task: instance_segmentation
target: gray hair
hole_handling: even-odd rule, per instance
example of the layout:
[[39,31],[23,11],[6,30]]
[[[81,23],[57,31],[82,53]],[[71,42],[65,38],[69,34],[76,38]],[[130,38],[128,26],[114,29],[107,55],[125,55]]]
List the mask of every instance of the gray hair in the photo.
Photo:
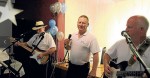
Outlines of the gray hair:
[[137,26],[142,27],[147,31],[149,27],[149,23],[146,17],[140,15],[136,15],[129,18],[130,19],[134,19],[137,25]]

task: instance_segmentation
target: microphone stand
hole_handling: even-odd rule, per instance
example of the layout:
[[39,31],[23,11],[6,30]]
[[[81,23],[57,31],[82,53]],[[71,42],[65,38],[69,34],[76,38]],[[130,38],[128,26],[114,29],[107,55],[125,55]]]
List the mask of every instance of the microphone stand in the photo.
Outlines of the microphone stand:
[[13,43],[11,44],[2,51],[3,52],[6,50],[11,48],[11,46],[12,46],[22,38],[22,36],[19,40],[18,38],[15,42],[11,42]]
[[[65,59],[68,53],[68,63],[69,61],[69,53],[67,49],[65,56],[62,61],[61,63],[65,63],[66,62]],[[51,74],[50,78],[52,78],[53,74],[54,76],[54,71],[57,64],[55,63],[54,62],[54,67]],[[70,34],[69,33],[68,39],[70,39],[72,35]]]
[[136,57],[139,62],[141,63],[145,70],[148,77],[149,78],[150,78],[150,69],[145,63],[142,59],[137,50],[133,44],[133,43],[130,39],[126,38],[126,40],[129,45],[130,49]]
[[[67,49],[65,50],[67,50],[65,56],[63,60],[64,63],[65,61],[65,59],[68,53],[68,63],[69,61],[69,53]],[[69,34],[68,38],[70,41],[70,39],[72,35],[70,34]],[[72,42],[69,42],[69,47],[71,43]],[[66,46],[65,45],[65,47],[66,47]]]
[[[17,71],[9,65],[6,64],[2,61],[0,61],[0,65],[1,64],[7,69],[11,72],[18,78],[20,77],[20,73],[19,72],[20,70]],[[2,51],[3,52],[8,49],[9,49],[10,52],[11,45],[12,46],[17,42],[25,36],[22,36],[14,42],[11,43],[13,44],[11,44]]]
[[62,62],[66,62],[65,59],[68,54],[68,63],[69,61],[69,54],[68,50],[67,50],[65,55],[62,61]]
[[66,63],[66,60],[65,59],[68,54],[68,60],[67,60],[69,63],[69,54],[68,50],[67,50],[63,59],[61,63],[54,63],[54,66],[51,74],[50,77],[51,78],[53,77],[55,70],[57,64],[61,64]]
[[52,78],[55,72],[55,69],[57,64],[61,64],[66,63],[65,59],[68,54],[68,63],[69,61],[69,54],[68,50],[67,50],[65,55],[61,63],[54,63],[54,66],[51,73],[50,78]]

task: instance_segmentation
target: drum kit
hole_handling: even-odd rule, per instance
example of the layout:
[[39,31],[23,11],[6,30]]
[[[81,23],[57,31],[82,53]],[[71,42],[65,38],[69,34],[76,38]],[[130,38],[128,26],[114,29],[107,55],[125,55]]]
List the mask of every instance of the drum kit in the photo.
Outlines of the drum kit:
[[[9,77],[12,78],[21,78],[24,74],[25,76],[24,68],[23,70],[22,63],[18,61],[13,58],[12,59],[12,55],[11,57],[7,51],[6,53],[6,49],[4,52],[4,48],[0,48],[0,78],[9,78]],[[10,75],[10,73],[13,77],[10,76],[8,77],[5,75]]]

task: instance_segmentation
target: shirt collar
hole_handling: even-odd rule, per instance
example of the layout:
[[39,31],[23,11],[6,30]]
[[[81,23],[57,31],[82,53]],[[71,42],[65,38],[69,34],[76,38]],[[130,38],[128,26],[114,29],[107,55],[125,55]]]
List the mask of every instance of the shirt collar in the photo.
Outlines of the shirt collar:
[[[88,34],[88,31],[87,31],[82,35],[84,36]],[[76,32],[76,35],[78,35],[78,32]]]

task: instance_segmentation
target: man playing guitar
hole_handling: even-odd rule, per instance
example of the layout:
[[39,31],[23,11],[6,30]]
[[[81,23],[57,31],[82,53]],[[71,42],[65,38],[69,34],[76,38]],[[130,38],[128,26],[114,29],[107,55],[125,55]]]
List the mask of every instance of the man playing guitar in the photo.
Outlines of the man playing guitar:
[[[129,46],[126,40],[124,39],[121,40],[116,42],[104,55],[103,60],[104,64],[104,68],[105,76],[109,77],[107,78],[112,78],[111,76],[113,72],[113,71],[110,65],[109,64],[111,60],[117,58],[117,62],[115,63],[119,64],[123,62],[124,61],[128,61],[128,63],[126,63],[127,67],[123,67],[124,71],[145,71],[145,70],[141,63],[134,58],[132,59],[135,61],[131,62],[129,61],[133,54],[129,47]],[[134,15],[136,16],[131,16],[127,21],[126,27],[126,31],[125,31],[131,38],[132,42],[138,51],[140,49],[141,45],[146,44],[148,43],[145,41],[149,40],[146,36],[147,31],[149,26],[149,23],[147,19],[143,16],[139,15]],[[150,55],[150,46],[149,46],[141,53],[139,52],[140,55],[144,62],[150,67],[150,63],[149,59]],[[135,76],[125,76],[125,78],[150,78],[148,77],[144,74],[142,74],[142,75],[138,77],[139,76],[133,77]]]
[[29,68],[27,68],[29,71],[28,78],[46,78],[46,65],[49,55],[50,55],[55,52],[56,52],[56,46],[52,36],[48,33],[45,32],[45,27],[48,25],[44,25],[43,21],[37,21],[35,26],[31,29],[34,30],[36,30],[37,33],[34,35],[33,36],[29,41],[25,42],[17,42],[14,44],[22,47],[28,51],[28,52],[32,52],[32,56],[29,58],[32,58],[28,61],[30,62]]

